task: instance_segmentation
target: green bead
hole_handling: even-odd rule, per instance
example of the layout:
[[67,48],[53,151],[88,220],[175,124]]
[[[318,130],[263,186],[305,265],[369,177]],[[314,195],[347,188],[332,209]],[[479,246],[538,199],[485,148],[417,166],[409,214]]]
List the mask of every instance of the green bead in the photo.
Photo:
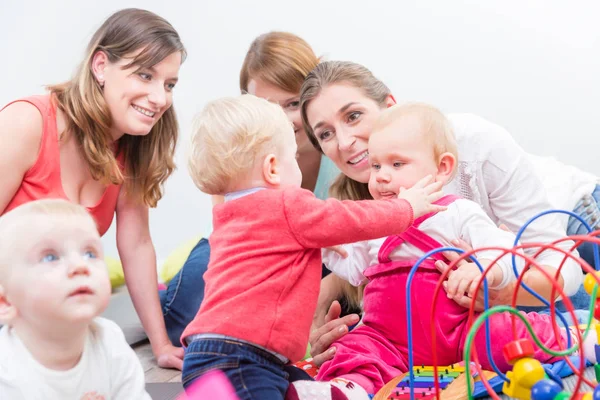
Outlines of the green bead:
[[556,395],[553,400],[568,400],[571,396],[571,394],[563,391]]
[[596,379],[599,383],[600,381],[600,364],[595,364],[594,367]]

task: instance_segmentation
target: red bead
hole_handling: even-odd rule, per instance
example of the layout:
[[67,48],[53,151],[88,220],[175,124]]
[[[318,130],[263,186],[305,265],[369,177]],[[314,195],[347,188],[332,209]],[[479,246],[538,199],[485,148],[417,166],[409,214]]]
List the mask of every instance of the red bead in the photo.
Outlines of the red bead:
[[512,364],[519,359],[530,356],[534,355],[534,348],[532,342],[528,339],[520,339],[511,342],[505,345],[503,349],[503,354],[506,361],[510,364]]
[[600,319],[600,300],[596,300],[596,302],[594,308],[594,318],[596,319]]

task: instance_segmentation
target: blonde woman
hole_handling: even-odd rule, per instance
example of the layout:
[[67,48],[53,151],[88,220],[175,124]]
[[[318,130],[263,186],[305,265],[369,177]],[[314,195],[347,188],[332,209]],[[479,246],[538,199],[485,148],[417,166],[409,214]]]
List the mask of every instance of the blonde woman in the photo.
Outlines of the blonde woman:
[[172,346],[167,336],[158,296],[155,251],[149,234],[148,207],[155,207],[163,194],[162,185],[174,169],[173,157],[178,134],[178,127],[173,106],[173,92],[186,51],[177,32],[166,20],[148,11],[137,9],[125,9],[112,14],[94,34],[88,46],[83,60],[71,80],[49,87],[49,94],[20,99],[6,105],[0,113],[0,166],[0,215],[24,203],[45,198],[62,198],[86,207],[94,219],[101,235],[107,232],[116,211],[117,231],[117,244],[129,291],[160,366],[182,369],[183,350]]

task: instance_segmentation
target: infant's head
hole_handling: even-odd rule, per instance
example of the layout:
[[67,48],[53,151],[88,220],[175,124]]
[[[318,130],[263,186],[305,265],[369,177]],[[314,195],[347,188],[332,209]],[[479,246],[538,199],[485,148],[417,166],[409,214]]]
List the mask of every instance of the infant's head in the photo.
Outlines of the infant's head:
[[188,163],[190,174],[197,187],[205,193],[220,195],[253,187],[263,187],[272,188],[288,186],[300,186],[302,177],[296,159],[297,149],[293,127],[282,108],[261,98],[246,94],[237,97],[223,98],[208,103],[195,119],[191,140],[191,150]]
[[371,167],[369,190],[372,196],[376,199],[397,197],[401,188],[410,188],[418,181],[428,175],[432,175],[436,181],[448,182],[454,175],[457,159],[456,143],[451,125],[444,115],[437,108],[424,104],[413,103],[402,105],[395,105],[385,110],[376,122],[368,143],[369,162]]
[[96,224],[85,208],[64,200],[38,200],[21,205],[0,217],[0,323],[16,326],[25,325],[43,330],[44,326],[87,323],[104,311],[109,302],[111,288],[103,257],[102,246]]

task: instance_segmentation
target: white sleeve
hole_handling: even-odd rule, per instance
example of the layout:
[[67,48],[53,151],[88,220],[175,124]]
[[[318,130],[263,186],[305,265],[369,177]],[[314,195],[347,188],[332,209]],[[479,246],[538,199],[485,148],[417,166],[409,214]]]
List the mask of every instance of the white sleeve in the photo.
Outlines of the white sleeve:
[[369,241],[363,241],[351,244],[347,244],[342,246],[347,252],[348,256],[344,258],[334,251],[325,249],[322,250],[323,263],[335,274],[341,278],[347,281],[354,286],[359,286],[367,282],[367,278],[363,274],[366,268],[368,268],[371,262],[369,252]]
[[[499,247],[509,249],[514,246],[515,236],[513,233],[505,231],[497,227],[489,217],[477,203],[467,200],[462,199],[455,201],[460,227],[460,238],[470,244],[474,249],[478,249],[488,247]],[[517,280],[512,265],[512,258],[509,253],[496,262],[503,274],[503,280],[498,284],[494,285],[494,288],[503,288],[509,283]],[[486,260],[493,261],[502,253],[498,250],[486,250],[475,253],[475,257],[480,260]],[[517,270],[520,272],[524,269],[524,262],[522,258],[517,256],[516,261]]]
[[[485,141],[485,148],[488,153],[483,156],[482,174],[491,209],[498,221],[505,224],[515,235],[529,219],[542,212],[553,209],[552,205],[543,183],[536,173],[533,165],[525,152],[505,129],[479,117],[477,125],[478,132],[473,135],[481,137],[480,141]],[[567,235],[561,224],[558,214],[550,214],[539,218],[527,227],[521,237],[521,243],[550,243]],[[580,266],[573,260],[567,259],[561,271],[564,282],[564,290],[567,297],[575,294],[582,283],[583,277]],[[564,257],[562,253],[555,251],[546,251],[536,258],[540,264],[558,268]],[[568,252],[574,243],[566,240],[558,246]],[[533,255],[538,249],[531,249],[526,252]],[[578,256],[577,252],[573,251],[574,256]]]
[[107,353],[109,356],[111,397],[112,400],[151,400],[151,398],[145,389],[145,381],[144,372],[140,362],[134,351],[127,343],[123,333],[119,327],[113,322],[102,318],[96,320],[103,330],[104,345]]

